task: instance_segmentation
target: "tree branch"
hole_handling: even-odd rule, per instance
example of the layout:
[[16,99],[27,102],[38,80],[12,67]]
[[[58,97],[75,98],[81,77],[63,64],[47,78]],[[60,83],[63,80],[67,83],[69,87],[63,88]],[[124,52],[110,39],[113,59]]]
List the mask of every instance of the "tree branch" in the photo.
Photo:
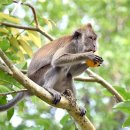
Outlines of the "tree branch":
[[[33,6],[27,3],[19,3],[21,4],[29,7],[30,8],[31,8],[34,18],[35,24],[36,24],[36,28],[40,27],[39,26],[39,24],[37,18],[36,12]],[[14,1],[12,2],[17,3],[19,2],[14,0]]]
[[97,82],[97,80],[95,78],[91,77],[82,78],[80,77],[76,77],[73,79],[77,81],[88,82]]
[[11,94],[20,93],[21,92],[25,92],[29,90],[26,89],[22,89],[17,91],[12,91],[4,93],[0,93],[0,96],[5,96]]
[[9,66],[7,66],[3,63],[2,63],[0,59],[0,70],[1,70],[9,74],[10,75],[12,75],[12,71],[7,67]]
[[13,15],[17,9],[21,4],[22,0],[18,0],[17,3],[17,4],[14,8],[11,13],[11,15]]
[[8,27],[11,27],[21,29],[27,30],[36,31],[40,33],[50,40],[51,42],[53,39],[48,33],[44,31],[39,28],[33,27],[24,26],[12,24],[4,22],[0,22],[0,26],[1,25]]
[[[119,102],[123,102],[124,100],[124,98],[113,88],[111,84],[110,84],[100,76],[93,72],[89,69],[86,70],[86,72],[94,79],[90,79],[92,80],[99,83],[107,89],[110,93],[114,95]],[[87,80],[83,79],[80,79],[80,81],[87,81],[88,79]]]
[[2,50],[0,48],[0,55],[2,59],[12,72],[13,73],[12,76],[27,89],[32,93],[44,101],[51,105],[55,107],[60,107],[58,108],[66,109],[71,116],[75,119],[80,126],[81,126],[82,130],[95,130],[94,126],[93,125],[89,120],[88,118],[84,116],[82,118],[80,115],[80,110],[78,106],[77,107],[77,103],[75,106],[68,100],[64,97],[62,95],[61,101],[56,105],[55,106],[52,102],[53,99],[49,92],[48,92],[42,87],[41,87],[35,83],[26,76],[11,63],[11,62]]

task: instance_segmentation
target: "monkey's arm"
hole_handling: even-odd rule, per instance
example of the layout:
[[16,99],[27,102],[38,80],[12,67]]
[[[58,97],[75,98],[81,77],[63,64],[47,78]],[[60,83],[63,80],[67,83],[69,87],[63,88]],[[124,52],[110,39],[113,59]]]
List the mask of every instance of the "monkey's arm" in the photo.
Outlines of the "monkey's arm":
[[58,50],[54,55],[52,59],[52,63],[51,61],[52,66],[57,67],[67,66],[67,65],[69,66],[79,64],[86,61],[88,59],[90,59],[94,61],[95,62],[103,61],[102,60],[102,58],[98,56],[93,54],[93,52],[78,53],[74,54],[67,52],[69,53],[62,53],[67,51],[64,51],[64,48],[62,48]]

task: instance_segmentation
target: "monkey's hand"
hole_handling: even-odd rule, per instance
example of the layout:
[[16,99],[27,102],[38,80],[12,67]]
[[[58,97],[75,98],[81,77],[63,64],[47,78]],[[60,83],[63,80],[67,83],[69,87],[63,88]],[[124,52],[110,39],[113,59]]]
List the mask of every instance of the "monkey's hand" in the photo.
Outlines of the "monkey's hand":
[[90,67],[96,67],[100,66],[103,62],[103,59],[100,57],[96,55],[92,54],[90,54],[89,56],[88,54],[88,59],[86,61],[87,66]]

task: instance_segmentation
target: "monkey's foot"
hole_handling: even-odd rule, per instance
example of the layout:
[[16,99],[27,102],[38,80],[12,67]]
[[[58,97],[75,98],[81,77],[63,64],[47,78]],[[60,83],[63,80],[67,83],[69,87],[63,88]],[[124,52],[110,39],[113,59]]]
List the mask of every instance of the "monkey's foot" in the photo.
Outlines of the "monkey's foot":
[[55,104],[55,105],[60,102],[61,98],[61,94],[59,93],[55,93],[54,95],[53,93],[54,101],[53,99],[53,104]]
[[60,102],[61,98],[61,94],[53,89],[48,87],[44,87],[46,86],[43,87],[53,96],[53,102],[52,103],[56,105],[56,104]]
[[80,116],[84,116],[86,113],[86,109],[81,107],[79,108],[80,110]]
[[66,89],[63,93],[64,96],[74,97],[72,91],[70,89]]

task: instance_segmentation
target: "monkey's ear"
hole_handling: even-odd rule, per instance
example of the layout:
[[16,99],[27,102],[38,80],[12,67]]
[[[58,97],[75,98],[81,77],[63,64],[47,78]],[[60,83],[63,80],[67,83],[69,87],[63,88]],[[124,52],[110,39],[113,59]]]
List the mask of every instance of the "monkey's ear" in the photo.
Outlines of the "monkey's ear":
[[75,31],[72,37],[74,38],[72,39],[77,39],[81,37],[82,33],[81,35],[81,32],[77,31]]

